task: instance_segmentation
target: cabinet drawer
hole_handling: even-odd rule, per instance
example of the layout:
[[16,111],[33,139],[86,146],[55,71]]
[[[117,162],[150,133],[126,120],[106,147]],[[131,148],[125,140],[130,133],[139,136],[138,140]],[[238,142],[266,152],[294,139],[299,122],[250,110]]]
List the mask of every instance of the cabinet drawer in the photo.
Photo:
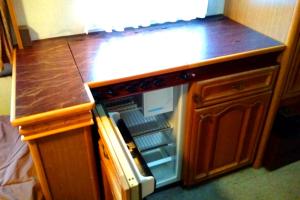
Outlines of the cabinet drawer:
[[221,102],[256,93],[271,90],[274,84],[276,77],[278,66],[272,66],[270,67],[262,68],[245,72],[215,78],[207,80],[201,81],[196,82],[191,88],[193,101],[197,108]]

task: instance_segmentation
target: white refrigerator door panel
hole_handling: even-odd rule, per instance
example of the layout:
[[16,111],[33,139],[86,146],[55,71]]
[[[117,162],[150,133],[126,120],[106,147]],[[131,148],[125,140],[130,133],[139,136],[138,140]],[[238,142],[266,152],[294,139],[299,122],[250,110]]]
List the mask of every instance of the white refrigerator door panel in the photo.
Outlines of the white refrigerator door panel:
[[117,153],[120,165],[123,167],[130,166],[123,170],[124,171],[132,173],[135,178],[140,185],[141,189],[141,198],[143,198],[154,192],[155,186],[155,181],[153,176],[143,176],[140,172],[133,159],[121,134],[117,126],[114,121],[109,118],[105,113],[101,105],[97,105],[96,110],[102,121],[105,128],[110,135],[110,139],[115,141],[114,142],[114,146],[113,147]]

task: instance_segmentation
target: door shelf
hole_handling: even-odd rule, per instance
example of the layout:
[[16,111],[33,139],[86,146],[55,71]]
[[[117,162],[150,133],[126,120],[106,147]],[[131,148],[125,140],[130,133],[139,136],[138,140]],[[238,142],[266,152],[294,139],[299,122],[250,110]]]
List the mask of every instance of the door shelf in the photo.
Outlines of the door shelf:
[[176,151],[176,146],[175,144],[171,144],[166,146],[154,149],[148,151],[142,152],[143,159],[147,162],[148,166],[150,162],[152,167],[153,165],[154,167],[154,163],[157,163],[157,165],[162,164],[166,162],[169,162],[175,159]]
[[142,155],[147,164],[156,180],[156,186],[159,187],[163,185],[169,180],[175,177],[176,175],[176,146],[175,144],[171,144],[162,147],[142,152]]

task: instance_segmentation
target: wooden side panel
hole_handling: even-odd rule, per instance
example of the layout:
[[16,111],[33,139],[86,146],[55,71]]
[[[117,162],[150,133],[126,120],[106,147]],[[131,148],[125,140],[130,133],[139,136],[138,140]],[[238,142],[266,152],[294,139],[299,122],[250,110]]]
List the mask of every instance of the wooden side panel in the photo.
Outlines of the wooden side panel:
[[294,8],[297,0],[255,0],[257,1],[249,0],[226,0],[224,14],[230,18],[240,23],[250,27],[273,38],[282,42],[286,44],[288,32],[290,28],[291,22],[292,17],[294,12]]
[[[43,188],[43,191],[49,191],[50,195],[46,198],[52,197],[52,199],[99,199],[98,177],[96,171],[92,144],[90,127],[81,128],[73,130],[63,133],[31,141],[31,146],[35,146],[33,156],[36,167],[41,171],[44,176],[40,177],[42,185],[47,186],[50,188]],[[40,160],[40,163],[35,161]]]
[[300,35],[299,37],[300,31],[300,26],[299,26],[297,43],[295,44],[295,48],[292,55],[291,68],[290,72],[289,73],[286,89],[285,93],[283,97],[284,98],[294,97],[295,96],[300,95]]
[[14,29],[14,33],[17,41],[18,47],[19,49],[23,49],[23,45],[21,37],[19,32],[17,20],[16,18],[14,6],[12,0],[6,0],[6,1],[8,8],[11,20],[13,31]]
[[38,148],[37,143],[31,141],[30,143],[29,141],[29,146],[30,152],[34,162],[35,168],[41,187],[43,195],[44,196],[46,200],[51,200],[52,198],[51,191],[50,193],[49,187],[43,165]]
[[[299,34],[298,30],[300,25],[300,1],[297,0],[295,7],[291,25],[288,35],[286,43],[287,47],[283,53],[281,59],[281,68],[273,91],[273,95],[267,116],[263,131],[262,136],[260,140],[258,148],[258,152],[255,159],[254,166],[257,168],[261,166],[265,151],[268,140],[270,136],[271,131],[276,114],[279,107],[283,92],[290,68],[290,57],[293,53],[293,49],[292,47],[296,41]],[[280,16],[280,14],[277,15]]]

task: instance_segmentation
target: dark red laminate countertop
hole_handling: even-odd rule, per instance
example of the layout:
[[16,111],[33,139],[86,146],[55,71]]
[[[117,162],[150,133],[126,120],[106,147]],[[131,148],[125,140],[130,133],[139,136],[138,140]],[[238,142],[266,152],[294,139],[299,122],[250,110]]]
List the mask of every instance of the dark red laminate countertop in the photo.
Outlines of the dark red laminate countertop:
[[16,119],[28,116],[78,105],[90,102],[81,79],[66,40],[64,39],[57,39],[53,40],[50,40],[38,42],[34,42],[33,47],[22,50],[18,50],[17,54],[16,81],[16,104],[15,117]]
[[16,92],[15,120],[17,119],[83,104],[91,103],[82,83],[87,83],[92,87],[97,87],[164,73],[178,71],[184,69],[198,67],[209,64],[242,58],[244,57],[283,50],[284,45],[250,29],[225,18],[217,19],[187,22],[161,28],[148,28],[142,31],[128,31],[124,33],[100,34],[52,39],[35,42],[32,48],[17,51]]
[[156,75],[166,72],[172,72],[184,69],[196,67],[214,63],[246,57],[252,54],[261,54],[270,50],[276,51],[283,46],[270,38],[232,21],[226,18],[214,18],[206,20],[194,20],[190,22],[184,22],[174,25],[161,27],[157,29],[153,28],[149,28],[143,31],[139,32],[133,30],[118,34],[96,35],[89,37],[83,37],[69,42],[70,47],[77,65],[84,81],[92,87],[104,86],[109,84],[137,78]]

